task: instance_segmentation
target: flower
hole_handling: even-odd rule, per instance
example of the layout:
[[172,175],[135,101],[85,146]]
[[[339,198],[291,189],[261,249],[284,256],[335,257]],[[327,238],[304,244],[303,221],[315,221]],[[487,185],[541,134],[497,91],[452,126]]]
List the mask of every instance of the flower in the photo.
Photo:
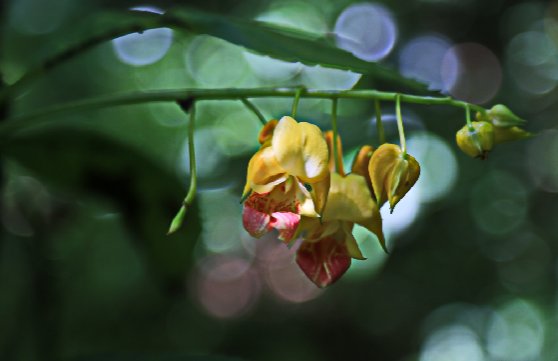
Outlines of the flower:
[[526,139],[534,136],[537,134],[530,133],[518,127],[517,125],[523,125],[526,121],[519,118],[512,113],[508,108],[503,105],[495,105],[493,108],[485,113],[477,112],[476,116],[477,120],[487,122],[493,125],[494,131],[494,141],[493,145],[499,145],[518,140]]
[[[328,168],[328,148],[319,128],[308,123],[298,123],[293,118],[286,116],[279,121],[269,121],[260,132],[259,140],[262,145],[260,149],[251,159],[248,167],[247,178],[243,196],[246,200],[244,204],[243,223],[246,230],[254,237],[258,238],[275,228],[279,230],[279,238],[287,243],[291,242],[299,225],[301,215],[318,218],[326,203],[330,180]],[[312,188],[311,192],[306,189],[305,184],[309,184]]]
[[456,133],[456,139],[459,146],[466,154],[474,158],[478,158],[482,160],[486,159],[494,144],[494,126],[488,122],[482,121],[477,122],[472,122],[473,131],[472,132],[467,124],[460,130]]
[[407,154],[403,153],[399,146],[392,144],[383,144],[374,152],[370,160],[368,169],[378,206],[379,208],[388,200],[390,204],[390,208],[392,212],[395,206],[404,196],[416,182],[420,175],[420,167],[415,158]]
[[[345,176],[341,168],[339,173],[331,173],[331,182],[328,198],[321,220],[302,216],[299,232],[307,232],[303,237],[304,241],[298,249],[296,262],[309,279],[320,288],[330,285],[339,279],[347,270],[350,266],[352,258],[361,260],[365,260],[352,233],[355,222],[376,234],[385,251],[385,241],[382,230],[382,222],[378,207],[372,198],[372,194],[365,177],[355,173],[353,168],[353,173]],[[333,142],[332,136],[327,132],[326,139],[331,150]],[[338,156],[342,155],[340,142],[338,138]],[[330,169],[334,170],[332,164]]]

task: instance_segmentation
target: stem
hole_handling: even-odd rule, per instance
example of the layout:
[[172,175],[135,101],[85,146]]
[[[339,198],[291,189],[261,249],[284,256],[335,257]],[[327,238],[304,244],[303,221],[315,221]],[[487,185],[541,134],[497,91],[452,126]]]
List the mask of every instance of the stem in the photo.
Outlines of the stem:
[[396,99],[396,112],[397,122],[400,139],[401,147],[403,155],[403,158],[406,159],[406,142],[404,132],[403,123],[401,113],[400,103],[401,97],[398,93]]
[[342,168],[338,154],[338,141],[337,118],[337,98],[332,98],[332,119],[333,141],[333,153],[335,168],[335,173],[343,173]]
[[[237,100],[242,98],[277,97],[293,97],[299,92],[301,88],[251,88],[245,89],[232,88],[228,89],[199,89],[165,90],[135,92],[106,95],[52,106],[30,112],[10,119],[0,125],[0,136],[41,122],[38,118],[57,115],[75,111],[81,111],[113,106],[139,104],[150,102],[174,102],[179,99],[185,99],[191,97],[197,100]],[[399,94],[374,90],[320,90],[306,89],[298,96],[305,98],[331,99],[336,98],[365,99],[373,99],[385,101],[394,101]],[[481,107],[455,100],[449,97],[436,97],[409,95],[399,95],[400,100],[404,102],[427,105],[443,105],[464,108],[468,107],[473,110],[487,112]]]
[[377,98],[375,101],[376,115],[377,122],[376,120],[377,129],[379,136],[379,141],[380,145],[384,144],[386,142],[385,138],[385,134],[381,117],[381,113],[380,102]]
[[470,113],[469,104],[466,104],[466,108],[465,106],[466,112],[466,120],[468,127],[468,128],[470,132],[474,132],[475,129],[474,128],[471,121],[470,117]]
[[267,122],[267,120],[266,119],[256,106],[245,98],[241,98],[241,100],[247,108],[249,108],[259,119],[262,123],[264,126]]
[[179,229],[183,222],[187,209],[193,202],[197,186],[197,172],[195,154],[194,139],[195,117],[196,102],[194,100],[189,109],[190,119],[188,133],[190,168],[190,186],[187,194],[179,211],[171,223],[167,236],[175,232]]
[[296,92],[293,104],[291,115],[293,119],[296,119],[297,108],[298,106],[299,100],[302,94],[306,88],[302,87],[299,87]]

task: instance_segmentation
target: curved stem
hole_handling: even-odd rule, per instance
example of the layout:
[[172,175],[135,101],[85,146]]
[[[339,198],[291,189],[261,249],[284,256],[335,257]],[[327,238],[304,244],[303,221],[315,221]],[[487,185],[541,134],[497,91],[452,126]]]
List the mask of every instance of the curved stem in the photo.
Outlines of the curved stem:
[[381,145],[385,143],[386,142],[385,138],[385,134],[382,121],[381,114],[380,102],[377,98],[375,101],[376,117],[376,121],[377,129],[379,136],[379,144]]
[[262,123],[264,126],[267,122],[267,120],[255,105],[245,98],[241,98],[241,100],[247,108],[249,108],[259,119]]
[[470,117],[470,113],[469,104],[466,104],[465,111],[466,109],[466,120],[468,127],[468,128],[470,132],[474,132],[474,128],[471,121]]
[[401,109],[400,104],[401,96],[398,94],[396,97],[396,112],[397,122],[400,139],[401,147],[404,159],[405,157],[406,159],[406,142],[404,132],[403,123],[401,113]]
[[167,234],[168,235],[173,233],[179,229],[183,222],[187,209],[193,202],[197,186],[197,172],[194,142],[194,137],[196,102],[194,100],[189,108],[190,118],[188,133],[188,139],[190,167],[190,186],[187,194],[179,211],[171,223],[171,225]]
[[299,97],[304,98],[330,99],[337,98],[362,99],[374,99],[384,101],[394,101],[398,95],[401,102],[429,105],[443,105],[464,108],[469,108],[477,111],[486,112],[485,108],[455,100],[449,97],[435,97],[408,95],[372,90],[346,90],[342,91],[305,89],[301,92],[299,88],[251,88],[245,89],[231,88],[229,89],[192,89],[147,91],[105,95],[48,107],[34,111],[9,119],[0,125],[0,136],[5,135],[17,130],[40,123],[40,117],[52,116],[71,112],[88,110],[114,106],[138,104],[153,102],[174,102],[179,99],[194,98],[198,100],[239,100],[243,98],[276,97],[293,97],[300,92]]
[[338,154],[338,141],[337,118],[337,98],[332,98],[332,120],[333,142],[333,153],[335,168],[335,173],[343,173],[342,167]]
[[291,115],[293,119],[296,119],[297,108],[298,106],[299,100],[302,94],[306,88],[302,87],[299,87],[295,94],[295,98],[294,98],[292,110]]

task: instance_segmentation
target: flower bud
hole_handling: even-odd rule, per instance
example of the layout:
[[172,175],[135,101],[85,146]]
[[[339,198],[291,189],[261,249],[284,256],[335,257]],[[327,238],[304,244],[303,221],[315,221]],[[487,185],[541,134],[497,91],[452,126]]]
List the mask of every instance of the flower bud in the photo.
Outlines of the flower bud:
[[383,144],[374,152],[370,160],[369,167],[369,171],[374,191],[379,207],[389,199],[391,211],[417,181],[420,174],[420,166],[414,157],[403,153],[399,146],[392,144]]
[[465,125],[462,129],[458,131],[456,137],[459,147],[468,155],[474,158],[479,158],[482,160],[486,159],[493,146],[495,137],[494,132],[494,127],[489,122],[471,122],[474,130],[470,132],[468,125]]
[[268,122],[263,126],[261,131],[260,132],[258,140],[259,140],[260,144],[264,144],[264,143],[272,138],[273,134],[278,123],[278,120],[274,119]]
[[505,106],[500,104],[496,104],[490,111],[490,115],[492,119],[491,123],[496,127],[506,128],[511,127],[523,125],[527,122],[526,121],[518,117]]
[[494,141],[494,145],[499,145],[518,140],[526,139],[534,136],[537,134],[530,133],[520,128],[516,127],[504,128],[494,127],[494,135],[495,133]]
[[354,157],[351,171],[353,174],[357,174],[363,176],[366,181],[371,194],[372,198],[376,201],[371,178],[368,169],[371,157],[376,149],[372,146],[366,145],[360,148],[360,149]]

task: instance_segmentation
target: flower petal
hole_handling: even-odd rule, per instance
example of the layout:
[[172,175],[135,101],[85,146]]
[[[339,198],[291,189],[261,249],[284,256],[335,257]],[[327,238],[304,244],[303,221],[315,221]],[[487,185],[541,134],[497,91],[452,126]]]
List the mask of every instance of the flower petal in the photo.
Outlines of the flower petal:
[[331,183],[331,176],[329,172],[324,178],[319,181],[310,184],[313,190],[310,193],[314,202],[314,208],[318,214],[322,215],[325,209],[327,202],[329,191]]
[[260,212],[250,206],[245,204],[243,214],[243,225],[246,230],[253,237],[258,238],[265,234],[269,233],[273,227],[270,223],[271,218],[268,214]]
[[350,174],[344,178],[337,174],[332,172],[331,177],[331,184],[327,202],[323,216],[323,222],[328,222],[334,220],[343,220],[358,223],[364,221],[372,216],[373,202],[372,198],[364,177],[354,174]]
[[386,246],[386,242],[383,233],[382,226],[382,222],[381,215],[377,206],[374,202],[372,216],[364,221],[357,223],[359,224],[367,229],[376,235],[381,246],[386,253],[389,253]]
[[303,184],[296,180],[295,183],[296,183],[295,187],[296,195],[296,202],[298,206],[297,210],[299,214],[310,217],[318,217],[318,213],[316,211],[311,195],[308,191]]
[[319,287],[322,288],[332,284],[338,280],[348,269],[351,263],[351,258],[348,254],[347,247],[330,236],[314,243],[304,241],[297,251],[297,257],[296,261],[300,268],[311,281]]
[[[334,154],[333,131],[328,131],[323,133],[328,147],[329,153],[329,161],[328,165],[330,172],[336,172],[336,167]],[[340,169],[337,170],[337,173],[344,177],[345,175],[343,167],[342,148],[342,144],[341,139],[339,135],[337,135],[337,153],[336,155]]]
[[317,126],[307,123],[297,123],[292,117],[283,116],[275,129],[271,142],[272,147],[277,161],[281,168],[287,173],[301,178],[302,181],[309,183],[320,180],[327,175],[328,170],[327,166],[329,157],[326,143],[322,133]]
[[369,163],[369,172],[372,182],[372,184],[377,202],[379,208],[386,202],[388,198],[386,186],[386,179],[391,173],[395,164],[396,160],[401,158],[402,152],[398,145],[390,144],[382,144],[373,154]]
[[272,215],[270,225],[278,230],[280,234],[278,237],[286,243],[290,243],[297,232],[301,216],[297,214],[289,212],[274,212]]
[[281,168],[275,157],[272,146],[267,145],[262,147],[250,160],[247,173],[247,181],[244,189],[243,198],[247,195],[252,187],[252,184],[261,185],[265,185],[285,176],[285,172]]
[[345,240],[345,244],[347,248],[348,255],[352,258],[360,260],[366,260],[359,248],[356,240],[352,234],[352,230],[354,225],[353,223],[344,221],[343,224],[343,229],[346,235]]
[[354,174],[360,175],[365,178],[371,194],[375,202],[376,200],[374,190],[372,185],[372,181],[368,169],[371,157],[376,149],[372,146],[366,145],[361,147],[353,159],[353,163],[351,171]]

